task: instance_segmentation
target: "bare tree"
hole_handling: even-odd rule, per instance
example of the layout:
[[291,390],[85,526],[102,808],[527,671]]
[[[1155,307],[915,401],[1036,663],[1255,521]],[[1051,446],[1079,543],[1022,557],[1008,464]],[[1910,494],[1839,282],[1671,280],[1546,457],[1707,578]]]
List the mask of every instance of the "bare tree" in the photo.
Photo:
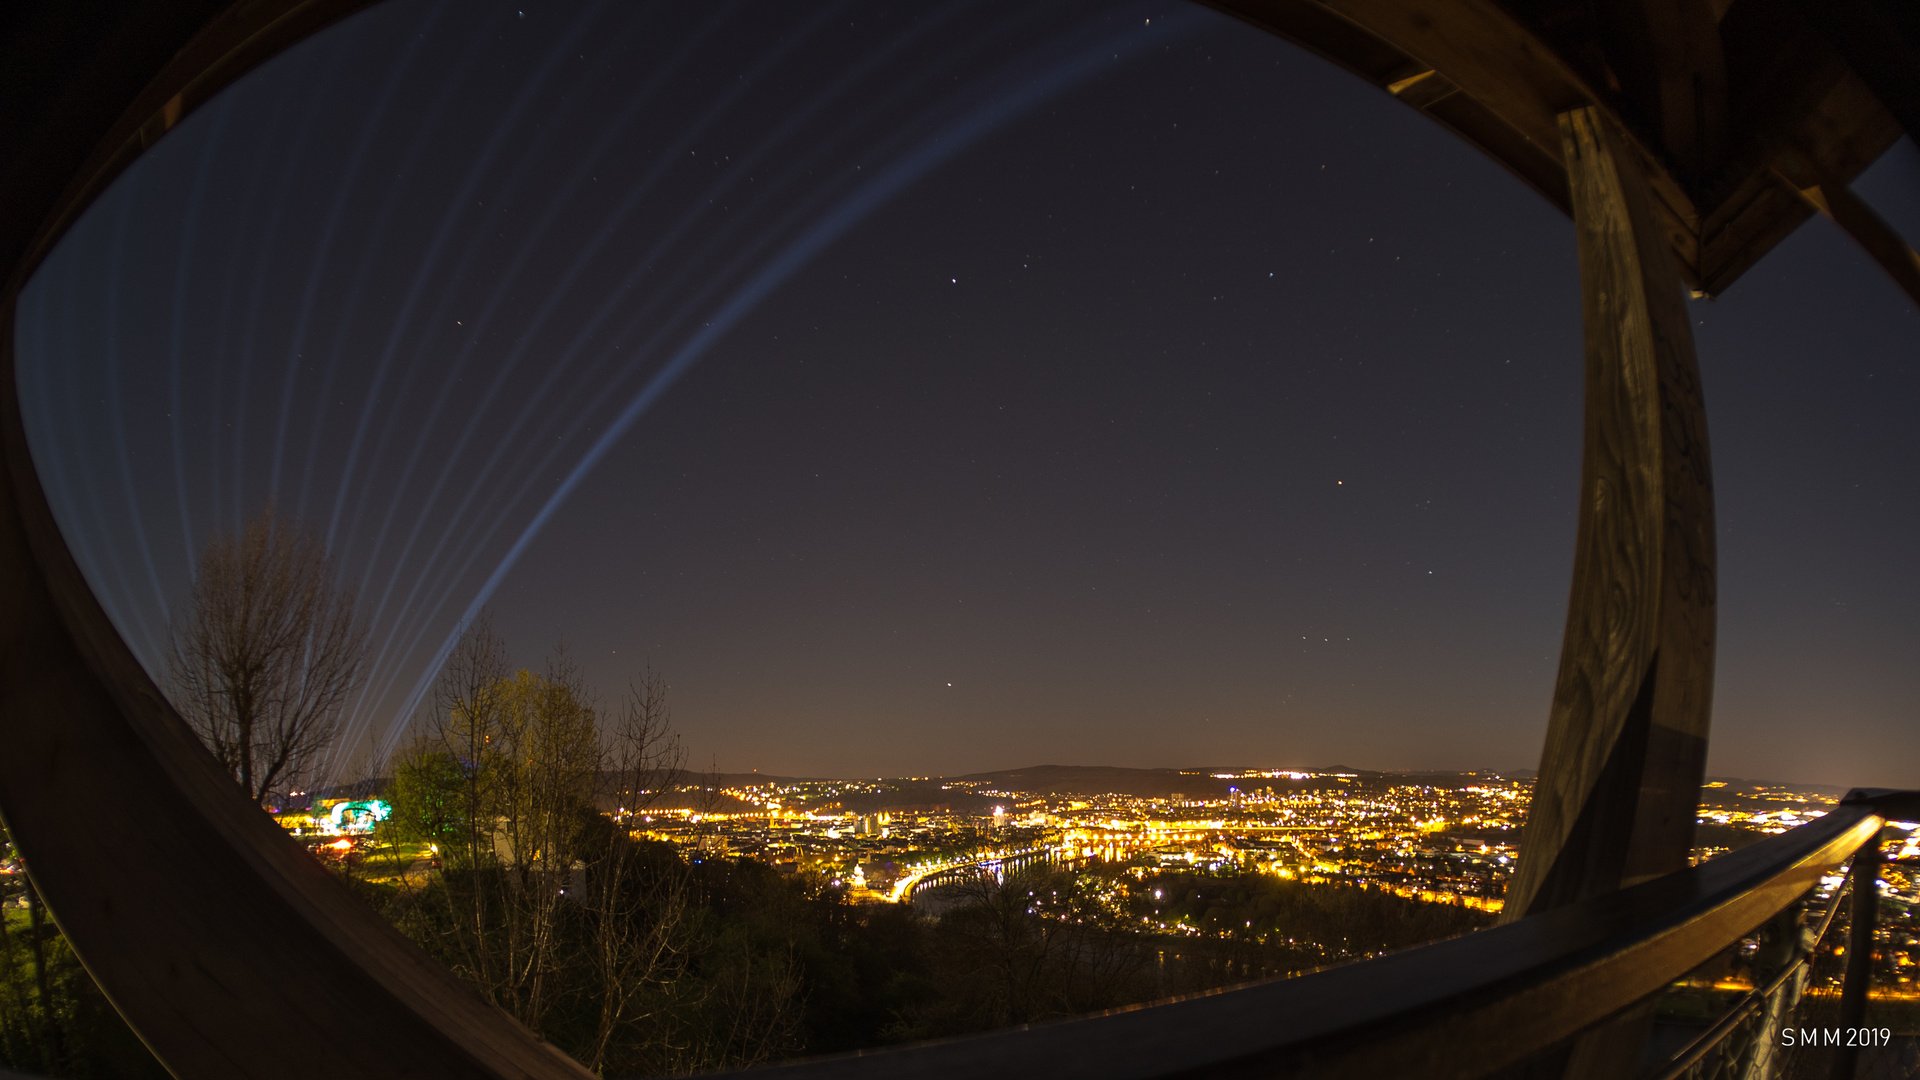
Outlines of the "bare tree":
[[511,980],[510,967],[488,947],[501,905],[494,878],[499,866],[497,835],[499,786],[504,769],[502,734],[507,724],[508,697],[503,691],[512,677],[506,646],[492,628],[490,613],[483,611],[462,636],[435,681],[429,733],[418,750],[427,753],[431,747],[451,758],[460,781],[459,845],[444,853],[448,863],[460,867],[463,888],[442,890],[450,914],[450,950],[456,970],[498,1003]]
[[572,943],[564,932],[568,884],[582,851],[600,760],[597,714],[576,666],[561,647],[550,656],[544,676],[523,670],[503,689],[509,700],[501,735],[502,755],[512,766],[497,773],[499,839],[509,872],[507,945],[510,1011],[537,1030],[562,993],[565,972],[573,966]]
[[276,516],[271,505],[236,534],[215,534],[203,549],[187,612],[169,633],[169,687],[172,700],[251,798],[261,802],[301,780],[338,735],[342,707],[360,681],[366,649],[364,625],[357,619],[353,592],[337,585],[324,546],[307,531]]
[[[543,1034],[558,1017],[562,1029],[549,1035],[596,1073],[675,1072],[764,1061],[797,1046],[804,1002],[799,965],[790,951],[769,953],[748,940],[719,936],[689,866],[672,848],[634,835],[646,812],[687,784],[686,755],[672,728],[665,680],[651,669],[631,683],[619,707],[603,712],[563,647],[550,657],[543,674],[513,669],[504,646],[484,617],[466,632],[440,674],[424,731],[396,768],[395,813],[446,840],[446,861],[406,916],[406,930],[490,1000]],[[707,779],[699,801],[711,814],[720,798],[718,776]]]
[[684,971],[691,943],[688,922],[690,912],[689,881],[677,860],[666,866],[642,867],[641,850],[632,838],[633,821],[682,781],[686,755],[672,729],[664,678],[649,666],[642,678],[629,684],[627,697],[614,719],[604,748],[600,799],[611,804],[612,836],[593,869],[594,885],[589,894],[595,930],[588,945],[600,1001],[593,1044],[581,1059],[595,1072],[604,1071],[611,1043],[619,1033],[657,1019],[656,1013],[671,997],[662,990]]
[[428,737],[409,753],[440,757],[458,779],[463,810],[451,859],[456,869],[441,879],[448,924],[442,947],[455,970],[496,1003],[536,1030],[566,993],[578,946],[570,930],[576,870],[585,871],[583,856],[601,761],[598,714],[575,664],[558,648],[543,675],[511,670],[505,647],[484,616],[466,631],[437,679]]

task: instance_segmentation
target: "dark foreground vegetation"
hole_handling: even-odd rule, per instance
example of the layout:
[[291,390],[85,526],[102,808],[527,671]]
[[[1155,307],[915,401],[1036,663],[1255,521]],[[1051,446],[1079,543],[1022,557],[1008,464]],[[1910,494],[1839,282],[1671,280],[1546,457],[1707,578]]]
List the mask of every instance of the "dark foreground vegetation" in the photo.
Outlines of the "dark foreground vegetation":
[[[604,956],[604,929],[592,904],[563,907],[551,948],[570,959],[554,968],[536,1024],[544,1036],[612,1076],[676,1072],[955,1035],[1143,1002],[1399,948],[1474,928],[1485,919],[1477,913],[1351,888],[1293,883],[1266,876],[1163,875],[1135,881],[1119,866],[1075,874],[1043,870],[958,887],[945,914],[935,919],[894,904],[855,905],[816,875],[787,876],[747,858],[683,861],[666,845],[640,844],[632,855],[630,887],[648,916],[639,928],[660,965],[628,986],[612,987],[595,960]],[[387,897],[397,922],[471,979],[476,962],[441,911],[471,903],[473,880],[451,873],[423,892]],[[1142,921],[1156,891],[1182,894],[1181,910],[1204,932],[1152,933]],[[598,1023],[617,1011],[623,1019],[609,1034]],[[530,1019],[525,988],[513,999]],[[624,1005],[607,995],[630,991]]]
[[[1484,915],[1347,887],[1294,883],[1262,875],[1134,874],[1119,865],[1072,873],[1044,870],[956,887],[943,917],[927,917],[901,905],[855,905],[815,875],[793,876],[745,859],[686,860],[666,845],[625,841],[606,828],[596,842],[624,846],[624,902],[556,894],[550,923],[535,927],[507,872],[449,869],[421,888],[349,882],[422,945],[555,1044],[611,1077],[677,1073],[965,1033],[1103,1009],[1316,967],[1472,929]],[[73,1077],[164,1077],[51,927],[43,938],[50,998],[41,998],[23,908],[9,908],[0,994],[0,1067]],[[1143,920],[1186,928],[1159,933]],[[485,931],[469,935],[477,907]],[[615,929],[601,923],[611,911],[624,923]]]

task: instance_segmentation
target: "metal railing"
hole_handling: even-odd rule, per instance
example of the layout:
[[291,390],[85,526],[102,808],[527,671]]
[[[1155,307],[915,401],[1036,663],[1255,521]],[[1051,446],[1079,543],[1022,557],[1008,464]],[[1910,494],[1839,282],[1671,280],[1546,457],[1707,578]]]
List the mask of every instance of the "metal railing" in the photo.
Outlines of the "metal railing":
[[[1487,1076],[1552,1053],[1591,1027],[1644,1005],[1662,990],[1796,904],[1863,850],[1862,866],[1877,866],[1877,838],[1887,820],[1920,816],[1920,792],[1854,791],[1833,812],[1805,825],[1667,877],[1493,928],[1380,958],[1157,1004],[964,1038],[790,1063],[776,1069],[785,1080],[846,1080],[902,1076],[941,1080],[976,1080],[981,1075],[1129,1078]],[[1784,967],[1676,1057],[1659,1076],[1682,1076],[1768,1008],[1805,968],[1798,960]],[[1847,991],[1864,1004],[1866,967],[1856,963],[1861,973]],[[1852,933],[1871,938],[1871,924],[1856,915]],[[1850,961],[1869,952],[1855,946]],[[1870,884],[1855,895],[1876,895]]]
[[[1790,942],[1790,959],[1778,972],[1737,1000],[1724,1015],[1688,1044],[1672,1054],[1648,1080],[1730,1080],[1766,1072],[1761,1059],[1769,1045],[1764,1041],[1777,1022],[1792,1012],[1805,985],[1807,976],[1840,907],[1842,898],[1852,887],[1856,874],[1850,869],[1844,881],[1834,891],[1807,942]],[[1768,924],[1797,935],[1799,916],[1794,904]],[[1861,851],[1873,850],[1870,842]]]

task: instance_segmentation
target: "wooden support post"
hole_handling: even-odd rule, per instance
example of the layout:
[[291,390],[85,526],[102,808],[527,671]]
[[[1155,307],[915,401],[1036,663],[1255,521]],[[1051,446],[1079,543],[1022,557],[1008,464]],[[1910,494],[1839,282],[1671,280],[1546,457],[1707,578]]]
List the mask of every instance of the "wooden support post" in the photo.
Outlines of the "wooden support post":
[[[1598,109],[1582,108],[1559,116],[1579,252],[1585,349],[1585,422],[1581,499],[1570,605],[1547,737],[1516,871],[1502,913],[1507,922],[1687,867],[1704,767],[1713,669],[1715,598],[1714,526],[1704,410],[1688,318],[1668,240],[1657,222],[1640,162]],[[1631,1075],[1652,1015],[1638,1008],[1588,1033],[1528,1075],[1581,1078]]]
[[1586,399],[1582,491],[1570,606],[1546,742],[1517,869],[1502,916],[1509,921],[1687,867],[1705,758],[1712,683],[1715,618],[1715,542],[1705,417],[1688,316],[1667,240],[1654,216],[1640,164],[1599,111],[1585,107],[1559,117],[1579,248],[1585,334]]
[[[1852,901],[1851,922],[1839,1014],[1839,1023],[1844,1032],[1863,1028],[1872,979],[1872,961],[1878,912],[1882,856],[1880,834],[1876,835],[1854,855],[1852,867]],[[1857,1072],[1859,1047],[1843,1044],[1833,1061],[1832,1080],[1853,1080]]]

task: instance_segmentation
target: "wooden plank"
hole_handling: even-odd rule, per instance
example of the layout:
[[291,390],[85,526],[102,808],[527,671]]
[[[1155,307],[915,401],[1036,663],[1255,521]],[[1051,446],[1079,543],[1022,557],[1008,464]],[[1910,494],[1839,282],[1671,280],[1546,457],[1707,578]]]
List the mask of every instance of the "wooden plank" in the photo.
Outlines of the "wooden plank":
[[[1614,0],[1605,6],[1612,20],[1636,33],[1602,32],[1528,18],[1496,0],[1206,0],[1210,5],[1291,40],[1367,79],[1471,142],[1563,210],[1570,208],[1556,117],[1575,107],[1598,107],[1608,117],[1645,176],[1652,208],[1683,280],[1704,294],[1719,294],[1807,218],[1809,212],[1797,197],[1782,197],[1767,176],[1771,145],[1792,138],[1832,173],[1849,180],[1879,156],[1899,133],[1899,124],[1791,5],[1759,0],[1726,7],[1695,0],[1665,5],[1647,0]],[[1638,55],[1642,93],[1627,94],[1612,65],[1631,64]]]
[[[1745,65],[1757,69],[1740,88],[1743,96],[1739,151],[1731,157],[1726,176],[1709,194],[1715,208],[1702,223],[1700,289],[1717,295],[1813,214],[1813,208],[1797,191],[1811,183],[1847,184],[1875,161],[1901,136],[1901,126],[1863,81],[1847,67],[1838,53],[1802,21],[1785,20],[1733,35]],[[1774,174],[1784,167],[1802,179],[1783,186]],[[1736,7],[1730,27],[1748,11]]]
[[[1611,111],[1610,97],[1596,93],[1572,65],[1494,0],[1312,0],[1312,5],[1337,14],[1368,35],[1410,58],[1412,63],[1374,81],[1382,87],[1429,69],[1459,89],[1432,102],[1409,101],[1482,149],[1561,208],[1567,209],[1557,116],[1568,109],[1585,106],[1601,108],[1622,132],[1629,130],[1623,118]],[[1685,183],[1668,171],[1665,155],[1630,135],[1625,136],[1654,192],[1653,201],[1681,271],[1689,281],[1697,280],[1699,213]],[[1213,0],[1223,11],[1267,14],[1261,24],[1274,26],[1273,9],[1284,6],[1279,0]]]
[[1724,153],[1728,100],[1725,69],[1718,26],[1719,18],[1707,0],[1592,0],[1598,40],[1605,50],[1607,71],[1618,81],[1622,95],[1633,104],[1631,110],[1646,127],[1648,136],[1692,189],[1715,172]]
[[[1318,0],[1201,0],[1209,6],[1291,42],[1360,77],[1421,111],[1470,143],[1535,190],[1563,212],[1568,208],[1564,173],[1560,165],[1557,144],[1542,146],[1493,110],[1444,81],[1411,96],[1400,91],[1425,78],[1434,69],[1368,29],[1335,12]],[[1445,93],[1431,93],[1442,85],[1449,88]]]
[[1571,213],[1565,173],[1557,154],[1550,156],[1522,137],[1499,117],[1469,95],[1456,92],[1437,99],[1423,110],[1427,115],[1501,164],[1563,212]]
[[1581,505],[1569,612],[1547,738],[1519,862],[1502,917],[1508,921],[1618,889],[1687,866],[1705,757],[1712,684],[1716,587],[1712,499],[1704,409],[1689,322],[1670,254],[1634,155],[1602,112],[1583,107],[1560,117],[1580,254],[1586,362],[1585,440]]
[[1783,147],[1794,147],[1826,175],[1848,183],[1880,157],[1902,133],[1900,123],[1837,50],[1803,17],[1801,9],[1751,2],[1736,6],[1723,28],[1730,72],[1740,76],[1731,86],[1738,104],[1732,130],[1738,141],[1721,178],[1703,192],[1703,202],[1719,207],[1739,186],[1764,178]]
[[1882,104],[1898,119],[1910,137],[1920,144],[1920,18],[1913,13],[1911,2],[1902,14],[1875,0],[1822,0],[1806,7],[1808,15],[1843,56],[1849,67],[1867,84]]
[[1789,155],[1776,166],[1776,175],[1784,186],[1792,190],[1810,206],[1836,223],[1880,265],[1916,305],[1920,305],[1920,254],[1869,206],[1852,193],[1848,185],[1829,179],[1808,176],[1804,159]]
[[1756,173],[1728,195],[1703,225],[1700,243],[1701,271],[1697,287],[1704,295],[1717,296],[1733,284],[1742,274],[1812,215],[1796,194],[1785,191],[1770,174]]
[[[1655,192],[1655,205],[1672,217],[1667,232],[1687,242],[1697,233],[1698,214],[1684,184],[1670,173],[1662,156],[1627,133],[1630,127],[1614,110],[1611,96],[1596,91],[1568,61],[1495,0],[1323,0],[1323,4],[1440,73],[1512,128],[1538,152],[1557,160],[1562,152],[1557,116],[1580,106],[1600,108],[1619,129]],[[1692,263],[1689,252],[1682,251],[1682,263]]]

